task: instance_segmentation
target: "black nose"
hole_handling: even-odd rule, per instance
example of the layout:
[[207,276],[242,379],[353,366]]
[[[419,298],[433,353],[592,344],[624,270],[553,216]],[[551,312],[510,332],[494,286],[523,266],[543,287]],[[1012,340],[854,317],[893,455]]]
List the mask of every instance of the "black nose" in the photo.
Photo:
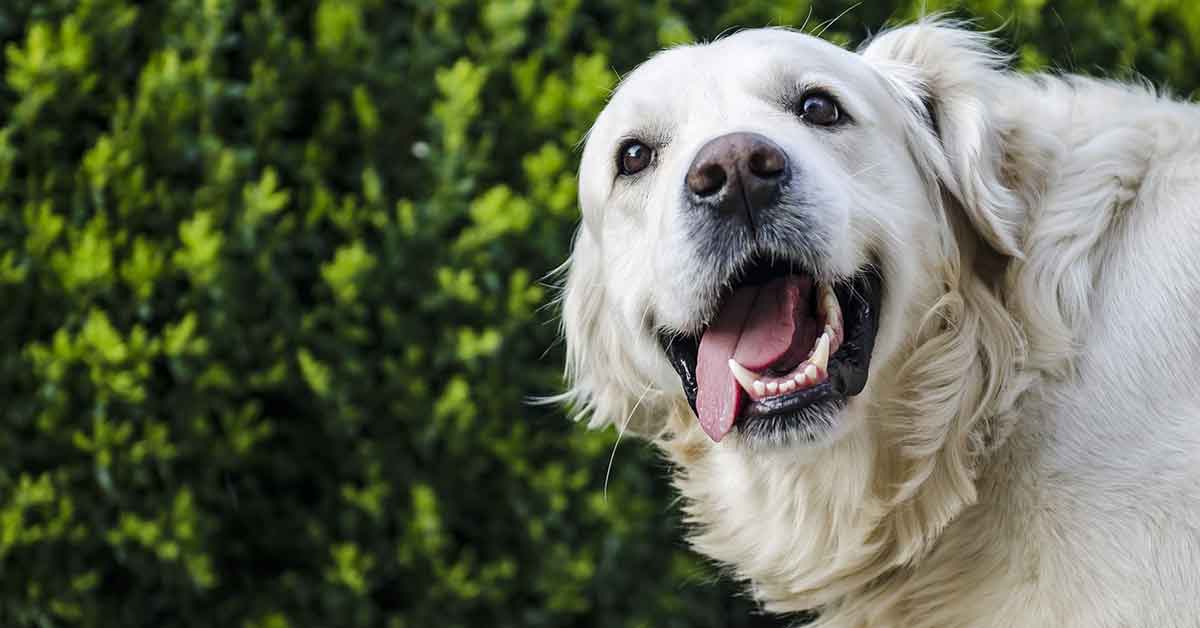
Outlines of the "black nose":
[[788,177],[788,161],[785,153],[777,144],[757,133],[739,132],[721,136],[709,141],[697,153],[686,175],[686,185],[694,205],[711,207],[721,213],[740,213],[753,220],[753,214],[774,205]]

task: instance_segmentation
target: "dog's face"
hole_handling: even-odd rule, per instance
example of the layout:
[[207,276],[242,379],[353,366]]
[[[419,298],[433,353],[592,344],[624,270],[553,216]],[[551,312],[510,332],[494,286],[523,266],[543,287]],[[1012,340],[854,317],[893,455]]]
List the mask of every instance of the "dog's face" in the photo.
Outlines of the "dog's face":
[[924,23],[885,32],[858,55],[800,33],[772,29],[742,32],[714,43],[673,49],[656,55],[625,79],[589,134],[579,175],[583,220],[572,253],[562,309],[571,389],[565,397],[600,424],[651,434],[677,465],[676,480],[693,521],[703,524],[692,540],[696,548],[756,582],[756,595],[785,611],[823,605],[896,565],[909,564],[974,496],[974,463],[1005,435],[1024,341],[1000,291],[1008,261],[1020,256],[1018,235],[1025,208],[1041,186],[1022,112],[1004,110],[998,60],[979,35],[937,23]]
[[[624,80],[588,135],[580,172],[580,198],[584,219],[572,256],[565,311],[568,344],[574,360],[576,393],[616,422],[672,399],[687,399],[701,429],[714,441],[733,447],[824,446],[859,426],[872,402],[873,382],[917,326],[921,299],[936,299],[938,276],[929,270],[940,266],[953,230],[939,200],[955,167],[940,155],[940,142],[923,84],[889,59],[872,59],[796,32],[770,29],[745,31],[710,44],[677,48],[655,55]],[[984,215],[983,230],[996,226]]]
[[632,360],[651,386],[687,396],[706,433],[716,442],[733,433],[742,443],[820,443],[854,426],[872,362],[884,363],[903,323],[882,307],[907,300],[909,287],[920,281],[912,255],[930,255],[929,185],[912,158],[905,133],[912,110],[890,91],[886,80],[861,57],[814,38],[783,30],[744,31],[712,44],[664,51],[641,66],[623,82],[589,134],[580,174],[580,196],[587,229],[574,256],[597,256],[614,326],[622,328]]

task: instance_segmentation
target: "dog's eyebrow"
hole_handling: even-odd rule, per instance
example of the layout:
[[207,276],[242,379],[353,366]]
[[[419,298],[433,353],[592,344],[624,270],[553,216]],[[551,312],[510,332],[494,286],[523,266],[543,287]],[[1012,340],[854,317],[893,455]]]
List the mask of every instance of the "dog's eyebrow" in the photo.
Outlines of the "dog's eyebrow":
[[615,135],[612,147],[614,151],[625,142],[632,140],[640,141],[657,150],[667,146],[673,138],[671,130],[663,125],[647,124],[643,123]]

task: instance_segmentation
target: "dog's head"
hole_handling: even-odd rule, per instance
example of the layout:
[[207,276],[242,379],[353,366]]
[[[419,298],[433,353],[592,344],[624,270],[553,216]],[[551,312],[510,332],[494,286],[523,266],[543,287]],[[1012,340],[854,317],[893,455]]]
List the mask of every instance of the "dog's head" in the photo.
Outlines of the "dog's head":
[[[662,51],[626,77],[588,135],[580,172],[580,198],[584,219],[574,245],[563,305],[572,399],[599,424],[616,423],[687,445],[682,466],[707,467],[709,475],[736,475],[768,460],[813,461],[850,441],[862,457],[863,487],[886,465],[894,493],[877,498],[900,502],[938,478],[965,502],[971,498],[970,459],[996,440],[999,431],[988,405],[1002,396],[1021,349],[1019,334],[979,267],[999,268],[1020,255],[1021,194],[1005,144],[1011,138],[993,111],[997,57],[973,33],[936,24],[921,24],[884,33],[858,54],[788,29],[749,30],[710,43]],[[746,557],[731,550],[725,559],[746,563]]]

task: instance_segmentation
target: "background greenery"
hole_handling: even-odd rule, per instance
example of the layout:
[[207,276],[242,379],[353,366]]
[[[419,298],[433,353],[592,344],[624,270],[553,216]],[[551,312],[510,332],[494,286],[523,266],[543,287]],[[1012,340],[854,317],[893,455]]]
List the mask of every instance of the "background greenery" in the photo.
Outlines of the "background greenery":
[[[732,26],[821,24],[850,8],[846,2],[606,0],[406,1],[4,0],[0,9],[0,305],[0,626],[232,626],[252,628],[295,626],[744,626],[767,623],[702,561],[685,550],[665,470],[643,444],[625,442],[607,473],[615,434],[587,432],[565,420],[561,409],[530,407],[524,399],[558,389],[561,358],[551,291],[540,279],[564,259],[577,217],[574,194],[577,144],[620,75],[661,45],[713,37]],[[1047,66],[1120,76],[1136,71],[1188,95],[1197,86],[1200,4],[1180,1],[977,0],[960,13],[995,28],[1025,69]],[[861,3],[824,32],[851,45],[886,22],[940,2]]]

